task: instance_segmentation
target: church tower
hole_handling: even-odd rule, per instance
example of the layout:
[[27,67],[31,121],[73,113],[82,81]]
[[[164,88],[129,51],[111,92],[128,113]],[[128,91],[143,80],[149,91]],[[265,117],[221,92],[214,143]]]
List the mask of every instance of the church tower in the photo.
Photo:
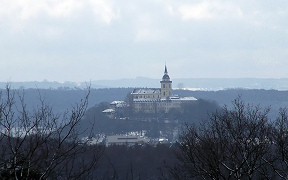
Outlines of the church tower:
[[168,98],[172,96],[172,81],[171,81],[169,76],[168,73],[166,65],[165,64],[165,69],[163,77],[162,76],[162,81],[160,81],[161,85],[161,98]]

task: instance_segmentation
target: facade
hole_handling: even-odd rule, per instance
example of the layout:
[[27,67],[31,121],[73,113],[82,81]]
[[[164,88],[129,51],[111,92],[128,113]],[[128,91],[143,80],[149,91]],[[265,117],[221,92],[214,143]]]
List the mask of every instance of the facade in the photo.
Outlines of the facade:
[[150,88],[134,89],[132,93],[131,93],[133,101],[132,100],[132,105],[134,112],[155,113],[163,112],[167,113],[168,112],[172,109],[179,109],[181,108],[181,104],[186,102],[198,100],[196,98],[192,97],[187,97],[181,98],[177,96],[173,96],[172,91],[172,82],[168,74],[167,67],[165,66],[164,74],[161,81],[160,82],[161,88]]
[[136,135],[114,135],[110,136],[107,136],[106,139],[106,146],[117,145],[123,145],[132,146],[137,144],[142,145],[140,144],[145,144],[149,142],[149,139]]

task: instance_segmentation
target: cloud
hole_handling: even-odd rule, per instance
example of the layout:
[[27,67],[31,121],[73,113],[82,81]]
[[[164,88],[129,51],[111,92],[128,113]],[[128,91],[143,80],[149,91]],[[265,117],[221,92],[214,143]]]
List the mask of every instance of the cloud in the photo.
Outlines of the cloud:
[[104,0],[90,0],[89,2],[89,6],[90,4],[92,8],[94,13],[101,18],[101,20],[108,24],[110,24],[112,20],[118,19],[119,17],[119,13],[113,5],[112,1]]
[[163,35],[160,30],[154,29],[144,28],[142,28],[138,30],[136,38],[136,42],[147,42],[163,40]]
[[[173,64],[175,74],[197,77],[212,76],[222,77],[233,73],[235,67],[240,66],[247,71],[245,76],[261,75],[261,69],[268,69],[269,65],[279,69],[277,77],[286,70],[280,64],[287,64],[288,32],[288,1],[271,2],[259,0],[238,0],[234,1],[220,0],[148,0],[142,1],[126,0],[11,0],[0,0],[0,78],[5,81],[6,74],[11,76],[19,70],[14,68],[16,63],[19,68],[24,67],[26,71],[32,71],[32,67],[36,67],[40,70],[31,75],[30,79],[36,78],[45,79],[50,78],[38,73],[45,70],[45,65],[50,67],[57,66],[53,77],[61,76],[62,80],[71,80],[68,72],[61,74],[68,69],[82,68],[77,72],[82,78],[93,76],[89,79],[102,78],[114,78],[115,74],[108,72],[118,72],[119,78],[128,77],[145,76],[146,70],[151,68],[152,64],[156,66],[163,64]],[[159,74],[155,75],[158,68],[153,66],[154,70],[146,76],[158,78]],[[231,76],[241,76],[241,68],[236,74]],[[85,80],[78,78],[77,74],[72,77],[78,80]],[[94,69],[100,65],[105,68]],[[254,66],[261,67],[252,71]],[[275,75],[269,71],[272,77]],[[126,69],[127,64],[131,67]]]
[[62,1],[56,0],[24,0],[14,0],[12,1],[0,0],[0,21],[10,24],[13,28],[24,28],[26,24],[32,23],[36,24],[40,20],[49,21],[66,20],[68,23],[80,17],[84,14],[87,15],[87,12],[93,12],[92,16],[93,16],[101,22],[108,24],[113,20],[118,18],[118,15],[113,5],[112,1],[108,0],[60,0]]
[[34,0],[17,0],[9,1],[1,0],[0,14],[2,18],[8,17],[25,21],[26,20],[30,20],[36,18],[41,14],[44,14],[50,17],[61,18],[68,18],[72,16],[75,12],[83,7],[82,3],[76,0],[64,0],[60,1],[54,0],[40,0],[42,1]]
[[243,14],[240,8],[234,5],[228,3],[224,3],[220,1],[202,1],[198,3],[188,4],[183,4],[179,6],[178,10],[183,20],[201,20],[217,18],[225,18],[230,17],[228,18],[234,17],[238,18],[242,17]]

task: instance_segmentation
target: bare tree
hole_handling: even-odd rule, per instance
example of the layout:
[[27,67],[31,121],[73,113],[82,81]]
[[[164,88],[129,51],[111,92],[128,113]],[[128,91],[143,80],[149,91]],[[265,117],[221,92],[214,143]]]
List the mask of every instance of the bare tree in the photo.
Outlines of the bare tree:
[[272,139],[271,133],[273,128],[269,121],[268,117],[269,109],[262,110],[257,106],[245,105],[240,98],[238,98],[233,101],[233,108],[231,109],[225,106],[219,111],[213,114],[207,123],[199,128],[187,126],[186,129],[180,137],[180,150],[178,156],[179,164],[171,171],[175,178],[182,179],[198,178],[201,179],[252,179],[261,177],[269,178],[273,175],[268,173],[272,171],[270,164],[274,162],[270,157],[271,153]]
[[275,126],[273,136],[273,151],[274,149],[273,157],[276,159],[273,164],[271,162],[271,166],[272,166],[274,171],[280,178],[284,179],[288,179],[288,118],[287,109],[282,107],[279,111],[279,116],[276,120],[275,122]]
[[[0,92],[0,179],[71,179],[88,178],[93,171],[102,153],[102,149],[98,146],[88,146],[87,143],[79,138],[79,133],[76,129],[85,113],[88,104],[89,88],[87,95],[83,98],[79,104],[63,114],[55,114],[52,108],[46,104],[44,100],[40,97],[40,105],[32,111],[29,111],[25,103],[24,95],[11,90],[8,85],[6,89]],[[20,106],[16,106],[16,101],[20,101]]]

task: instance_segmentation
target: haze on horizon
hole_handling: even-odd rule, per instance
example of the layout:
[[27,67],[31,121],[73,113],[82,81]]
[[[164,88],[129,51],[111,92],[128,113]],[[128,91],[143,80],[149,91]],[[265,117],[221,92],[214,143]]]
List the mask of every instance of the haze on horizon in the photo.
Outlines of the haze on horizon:
[[65,81],[84,81],[108,79],[134,78],[139,76],[159,79],[163,74],[165,62],[172,78],[284,78],[288,78],[288,1],[282,0],[269,1],[265,0],[238,0],[234,1],[218,0],[147,0],[143,1],[127,0],[118,1],[114,0],[40,0],[16,0],[10,1],[0,0],[0,81],[40,81],[44,80],[64,82]]

